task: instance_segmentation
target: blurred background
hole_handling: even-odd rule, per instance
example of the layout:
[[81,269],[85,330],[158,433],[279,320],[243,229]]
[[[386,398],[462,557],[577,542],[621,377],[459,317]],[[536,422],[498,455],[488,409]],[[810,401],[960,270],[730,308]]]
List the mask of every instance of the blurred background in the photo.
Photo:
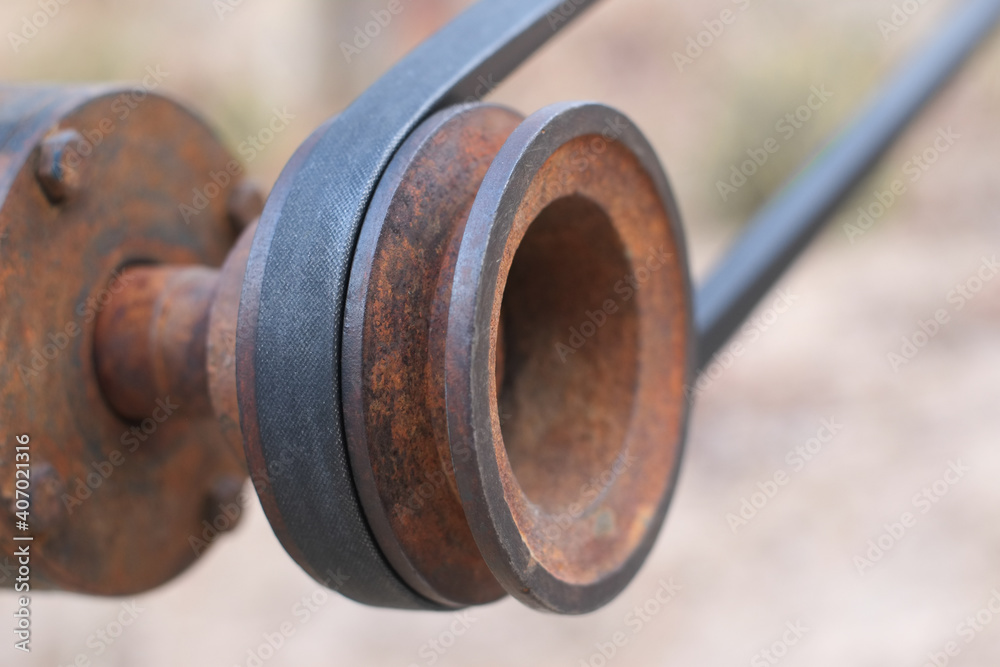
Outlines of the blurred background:
[[[909,131],[780,285],[792,306],[779,315],[764,304],[739,337],[744,353],[716,366],[697,397],[680,485],[657,546],[636,580],[619,599],[601,611],[577,619],[542,615],[509,600],[460,615],[394,612],[363,607],[319,588],[282,550],[252,495],[242,525],[178,580],[135,600],[135,621],[116,637],[101,638],[129,601],[40,593],[33,598],[34,640],[30,657],[0,645],[3,665],[213,666],[414,665],[793,665],[797,666],[1000,665],[1000,600],[1000,281],[983,277],[1000,244],[1000,44],[994,39]],[[594,99],[622,109],[646,132],[669,172],[683,214],[697,279],[703,275],[749,215],[813,153],[892,67],[959,3],[887,0],[606,0],[552,42],[490,97],[527,113],[561,99]],[[458,0],[402,0],[404,9],[368,46],[346,55],[344,47],[385,0],[71,0],[26,44],[0,46],[0,79],[7,81],[137,81],[149,66],[168,73],[160,91],[184,101],[216,127],[233,151],[281,109],[295,118],[248,166],[255,179],[269,186],[299,143],[323,120],[340,110],[395,61],[469,3]],[[774,137],[781,150],[734,191],[721,187],[765,140]],[[0,6],[5,43],[38,8],[35,0],[5,0]],[[942,308],[949,319],[905,364],[890,360]],[[696,57],[677,58],[727,8],[737,18]],[[898,179],[907,190],[864,230],[857,220]],[[789,121],[816,90],[827,91],[806,120]],[[758,496],[780,470],[788,479],[769,499]],[[285,622],[295,629],[274,651],[265,648]],[[671,582],[677,594],[664,605],[655,596]],[[626,640],[608,658],[610,642],[619,631]],[[977,287],[971,298],[957,297],[956,286]],[[0,607],[13,609],[13,593],[0,593]]]

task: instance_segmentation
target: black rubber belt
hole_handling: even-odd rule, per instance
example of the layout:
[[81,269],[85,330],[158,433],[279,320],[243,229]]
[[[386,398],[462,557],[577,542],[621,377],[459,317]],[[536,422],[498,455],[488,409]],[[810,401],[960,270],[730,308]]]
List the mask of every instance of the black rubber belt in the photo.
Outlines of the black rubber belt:
[[369,200],[386,165],[409,133],[428,115],[449,104],[483,98],[501,80],[595,0],[482,0],[405,58],[316,134],[285,169],[261,218],[251,257],[267,257],[263,267],[249,267],[239,325],[255,335],[237,345],[252,345],[256,410],[260,447],[266,460],[288,462],[270,473],[271,491],[281,519],[284,544],[307,570],[321,580],[336,576],[336,589],[352,599],[372,605],[417,609],[441,608],[410,590],[389,566],[366,524],[350,473],[341,409],[340,348],[345,296],[352,254]]

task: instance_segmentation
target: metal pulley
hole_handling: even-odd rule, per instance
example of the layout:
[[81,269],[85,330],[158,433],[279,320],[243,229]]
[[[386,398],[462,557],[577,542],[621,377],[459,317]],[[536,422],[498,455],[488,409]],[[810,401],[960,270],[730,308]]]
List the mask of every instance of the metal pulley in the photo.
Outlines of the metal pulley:
[[[559,103],[528,116],[480,101],[483,79],[499,81],[591,1],[486,0],[474,6],[400,63],[298,147],[266,200],[243,177],[242,168],[201,121],[171,101],[140,89],[0,87],[0,348],[7,372],[0,376],[0,499],[15,518],[23,505],[32,529],[34,576],[50,588],[106,595],[145,591],[176,576],[239,518],[239,493],[249,475],[272,528],[286,550],[311,576],[358,602],[395,608],[441,610],[488,603],[508,594],[533,607],[559,613],[585,613],[608,603],[630,582],[653,546],[677,479],[694,377],[928,98],[964,60],[1000,16],[997,0],[972,0],[847,130],[756,218],[694,300],[680,219],[665,175],[649,143],[623,114],[597,103]],[[17,435],[31,432],[30,490],[17,487]],[[0,521],[0,556],[11,553],[13,521]]]
[[[88,139],[121,93],[60,90],[40,94],[5,91],[4,111],[25,110],[17,126],[33,128],[5,146],[11,181],[2,206],[6,244],[3,290],[19,302],[4,315],[6,352],[22,372],[6,378],[8,438],[32,426],[36,467],[47,472],[33,487],[34,523],[51,525],[38,543],[39,573],[58,588],[106,594],[130,593],[160,584],[193,560],[203,523],[238,496],[241,480],[250,472],[273,527],[287,549],[310,573],[346,572],[342,592],[366,603],[419,608],[452,608],[493,601],[508,592],[535,606],[561,612],[585,612],[610,600],[633,577],[659,529],[675,476],[688,409],[682,392],[691,375],[690,291],[680,223],[664,176],[647,142],[621,114],[597,104],[560,104],[525,119],[508,109],[480,104],[450,107],[426,120],[400,148],[374,194],[353,257],[345,304],[329,303],[344,319],[339,355],[342,404],[334,405],[292,373],[263,383],[257,359],[296,352],[300,364],[321,365],[337,352],[334,332],[318,330],[295,351],[265,337],[258,324],[278,218],[272,208],[237,237],[248,189],[235,174],[225,188],[217,184],[193,224],[182,206],[233,161],[204,126],[170,101],[151,97],[99,142]],[[342,438],[313,438],[306,429],[315,413],[344,417]],[[294,157],[270,199],[279,202],[306,164]],[[302,298],[324,298],[317,286],[301,279],[288,288]],[[278,431],[261,417],[277,409],[287,418]],[[571,333],[582,326],[590,338],[579,347]],[[307,258],[282,264],[293,276]],[[624,279],[637,285],[628,294],[615,287]]]

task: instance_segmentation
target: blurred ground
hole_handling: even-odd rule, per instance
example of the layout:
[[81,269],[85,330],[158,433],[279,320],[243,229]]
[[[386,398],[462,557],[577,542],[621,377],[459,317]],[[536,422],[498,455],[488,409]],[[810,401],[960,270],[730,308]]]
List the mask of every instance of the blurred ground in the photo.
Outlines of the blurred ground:
[[[1000,244],[997,155],[1000,151],[1000,44],[994,41],[919,121],[780,286],[796,298],[795,307],[740,337],[747,351],[709,383],[696,405],[680,487],[655,551],[631,588],[608,608],[580,619],[542,616],[510,601],[475,610],[455,626],[455,617],[374,610],[319,591],[280,548],[255,502],[243,527],[179,580],[138,599],[139,618],[109,646],[92,638],[117,616],[122,602],[53,594],[34,597],[35,646],[30,658],[0,646],[0,664],[69,665],[81,655],[92,664],[113,666],[253,665],[252,653],[287,620],[296,631],[264,664],[273,665],[742,665],[875,666],[940,664],[987,667],[1000,663],[1000,619],[984,609],[1000,585],[1000,345],[1000,279],[985,282],[971,301],[948,293],[971,280]],[[921,5],[914,18],[884,39],[878,22],[892,14],[895,1],[608,0],[548,47],[493,97],[526,112],[563,99],[594,98],[625,110],[646,131],[668,169],[685,217],[696,272],[701,276],[742,221],[908,48],[913,47],[956,2]],[[464,3],[415,1],[348,64],[339,45],[385,3],[242,0],[220,18],[210,0],[72,0],[20,50],[0,46],[2,80],[137,80],[146,66],[161,66],[170,73],[165,89],[201,111],[233,145],[265,124],[276,106],[296,115],[292,124],[249,168],[267,184],[307,134]],[[723,202],[717,186],[805,100],[815,85],[834,95],[787,140],[773,161]],[[681,72],[673,55],[727,7],[738,19]],[[907,191],[860,237],[844,229],[896,179],[906,180]],[[887,358],[942,308],[949,319],[911,361],[893,369]],[[733,531],[730,517],[781,469],[790,479],[746,524]],[[914,183],[906,164],[948,127],[959,137]],[[7,0],[0,8],[5,35],[38,8],[32,0]],[[825,419],[837,433],[809,462],[786,454],[818,435]],[[665,580],[683,587],[666,606],[650,603]],[[953,484],[938,483],[934,503],[916,497],[954,466]],[[609,661],[599,651],[620,630],[627,640]],[[884,555],[876,561],[868,541],[890,545]],[[317,595],[305,624],[301,598]],[[905,511],[914,515],[909,527],[896,527]]]

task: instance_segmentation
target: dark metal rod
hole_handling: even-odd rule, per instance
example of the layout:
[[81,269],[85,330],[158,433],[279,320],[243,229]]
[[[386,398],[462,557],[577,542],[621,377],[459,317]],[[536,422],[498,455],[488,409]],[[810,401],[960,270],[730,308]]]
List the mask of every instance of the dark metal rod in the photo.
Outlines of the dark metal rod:
[[881,88],[876,97],[838,134],[833,138],[815,161],[804,169],[752,218],[745,230],[697,291],[695,302],[695,324],[698,336],[697,368],[703,369],[807,245],[854,187],[858,185],[918,113],[955,73],[981,42],[989,35],[1000,19],[1000,0],[968,0],[956,11],[934,37]]

